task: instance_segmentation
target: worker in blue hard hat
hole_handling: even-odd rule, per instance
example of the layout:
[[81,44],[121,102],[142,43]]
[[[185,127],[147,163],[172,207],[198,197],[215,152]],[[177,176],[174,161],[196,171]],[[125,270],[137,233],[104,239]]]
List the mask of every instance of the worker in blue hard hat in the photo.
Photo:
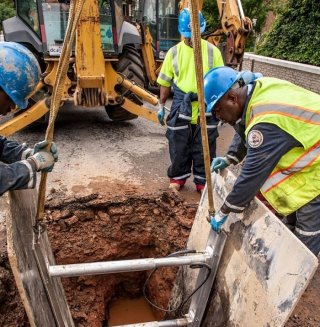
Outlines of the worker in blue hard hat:
[[[169,149],[171,164],[168,169],[167,174],[170,180],[170,188],[176,191],[180,190],[191,175],[193,173],[196,190],[201,192],[206,182],[199,118],[199,109],[197,93],[196,74],[194,59],[194,52],[191,37],[190,14],[189,9],[183,9],[179,16],[179,21],[178,28],[181,35],[184,39],[180,43],[169,49],[166,55],[157,81],[160,86],[160,107],[158,113],[159,122],[164,126],[165,120],[165,105],[166,101],[171,94],[171,88],[173,88],[173,100],[170,113],[166,119],[167,129],[166,136],[169,142]],[[223,66],[223,60],[219,49],[205,40],[201,40],[201,45],[203,64],[203,73],[205,73],[214,67]],[[216,154],[216,139],[218,135],[217,128],[218,121],[210,112],[207,116],[207,128],[211,160]],[[204,32],[206,25],[203,15],[199,11],[200,33]]]
[[[17,106],[22,109],[26,108],[28,104],[28,97],[39,83],[41,71],[38,62],[32,53],[26,48],[19,44],[11,42],[0,42],[0,116],[5,115]],[[52,143],[50,151],[46,149],[48,143],[44,141],[37,143],[33,149],[29,148],[24,144],[20,144],[0,136],[0,195],[9,190],[24,189],[36,187],[36,171],[51,171],[58,158],[56,146]]]
[[211,227],[218,232],[227,219],[230,212],[242,212],[259,191],[277,213],[281,215],[292,227],[296,236],[317,256],[320,251],[320,221],[319,217],[320,201],[320,95],[297,86],[287,81],[246,72],[238,72],[226,66],[209,71],[204,78],[205,99],[208,111],[213,112],[218,119],[226,122],[233,126],[237,132],[225,157],[220,157],[213,159],[211,169],[216,172],[225,168],[231,164],[237,164],[245,158],[240,174],[221,208],[211,219]]

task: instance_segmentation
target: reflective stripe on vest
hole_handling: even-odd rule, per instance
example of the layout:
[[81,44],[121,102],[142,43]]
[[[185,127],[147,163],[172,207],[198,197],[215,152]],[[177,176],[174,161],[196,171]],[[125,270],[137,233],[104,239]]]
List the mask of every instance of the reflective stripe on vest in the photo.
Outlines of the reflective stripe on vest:
[[209,69],[213,68],[214,66],[214,49],[212,44],[208,43],[208,63]]
[[288,106],[278,103],[270,103],[272,104],[254,106],[251,111],[249,125],[254,115],[255,118],[261,115],[272,114],[276,114],[285,116],[300,120],[307,123],[313,124],[320,125],[320,113],[300,107]]
[[172,49],[172,59],[174,72],[177,77],[179,76],[179,72],[178,57],[178,53],[177,48],[179,47],[175,46]]
[[[174,46],[173,48],[172,46],[172,60],[174,72],[177,78],[179,76],[179,72],[178,55],[178,46]],[[207,47],[208,63],[209,69],[213,68],[214,66],[214,48],[212,44],[207,43]],[[160,77],[166,81],[168,81],[167,80],[163,78],[160,75]],[[168,82],[170,82],[169,80]]]
[[165,81],[171,84],[172,84],[172,79],[168,77],[168,76],[163,73],[160,72],[159,77],[160,78]]
[[306,167],[311,166],[314,161],[320,156],[320,141],[309,150],[310,151],[305,152],[299,157],[289,166],[284,169],[276,171],[270,175],[266,181],[261,188],[262,192],[266,193],[286,180],[290,177],[292,173],[298,172]]

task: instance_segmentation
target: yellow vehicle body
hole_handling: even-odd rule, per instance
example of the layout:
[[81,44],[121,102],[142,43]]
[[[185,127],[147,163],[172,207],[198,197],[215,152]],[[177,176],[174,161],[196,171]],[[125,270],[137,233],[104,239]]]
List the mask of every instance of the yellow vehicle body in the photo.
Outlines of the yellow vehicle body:
[[[157,123],[156,111],[149,109],[140,104],[144,101],[156,106],[159,98],[144,89],[144,85],[139,85],[122,74],[115,70],[114,64],[118,62],[118,57],[113,57],[109,58],[104,55],[101,39],[100,14],[98,1],[92,0],[86,0],[82,9],[80,20],[77,28],[74,52],[70,57],[69,62],[69,68],[72,72],[72,77],[67,76],[64,87],[63,96],[63,101],[73,101],[75,105],[90,107],[105,106],[112,113],[113,108],[117,119],[117,112],[120,112],[120,120],[126,120],[135,118],[139,116]],[[0,126],[0,135],[7,136],[20,130],[40,118],[48,112],[48,106],[44,100],[38,101],[32,106],[21,114]],[[59,58],[55,57],[44,56],[45,70],[38,88],[41,93],[45,90],[44,96],[50,96],[56,81]],[[127,93],[135,95],[139,101],[135,101],[126,96]],[[44,4],[48,7],[50,4]]]
[[[101,14],[104,2],[114,6],[114,13],[110,16],[113,21],[117,21],[121,15],[121,0],[108,1],[85,0],[77,30],[75,46],[69,60],[69,72],[65,82],[62,101],[72,101],[76,105],[90,107],[105,106],[110,118],[114,120],[128,120],[140,116],[157,123],[156,112],[143,106],[144,101],[156,106],[158,102],[157,97],[145,89],[146,84],[156,85],[157,73],[160,68],[161,62],[155,60],[152,38],[148,24],[142,23],[136,25],[141,38],[141,63],[147,83],[143,83],[140,77],[138,81],[117,69],[121,64],[121,54],[107,55],[103,49],[105,45],[102,41],[102,21]],[[240,0],[217,0],[221,21],[221,29],[207,36],[207,40],[218,46],[222,35],[227,35],[225,58],[226,65],[237,67],[241,65],[246,39],[252,28],[251,20],[244,16]],[[13,119],[0,126],[0,135],[8,136],[20,130],[45,115],[49,111],[45,101],[38,101],[45,97],[50,97],[55,84],[59,60],[58,56],[52,56],[45,54],[40,54],[44,71],[36,96],[32,96],[32,100],[35,104]],[[28,11],[34,23],[33,32],[38,34],[39,38],[43,30],[48,29],[48,11],[63,4],[53,4],[54,0],[46,1],[36,0],[38,7],[33,10],[38,14]],[[25,19],[25,13],[21,14],[22,6],[35,1],[18,0],[17,11],[20,15],[11,24],[14,30],[22,21],[30,27],[30,21]],[[10,35],[10,25],[4,22],[5,40],[25,43],[23,39],[19,39],[15,30]],[[182,0],[178,4],[179,11],[188,6],[188,1]],[[203,1],[199,0],[199,8],[202,8]],[[42,41],[48,37],[41,35]],[[128,51],[128,56],[132,50],[129,46]],[[50,50],[49,41],[46,47]],[[61,9],[60,15],[65,15]],[[40,5],[43,12],[41,17]],[[113,35],[115,27],[113,26]]]

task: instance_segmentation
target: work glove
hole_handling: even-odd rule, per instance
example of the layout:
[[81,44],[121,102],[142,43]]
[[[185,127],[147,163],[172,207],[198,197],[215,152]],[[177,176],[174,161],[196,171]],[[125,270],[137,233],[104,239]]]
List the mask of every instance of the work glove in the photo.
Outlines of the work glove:
[[213,171],[217,173],[220,170],[222,170],[229,166],[232,163],[225,157],[217,157],[213,159],[211,165],[211,169],[212,173]]
[[220,209],[214,216],[211,216],[210,225],[211,223],[211,228],[218,233],[221,231],[221,228],[223,224],[224,224],[228,217],[228,214],[224,214]]
[[[21,160],[25,160],[26,159],[32,155],[33,155],[34,150],[31,148],[26,148],[23,152],[21,158]],[[25,144],[21,144],[24,145],[25,147]]]
[[163,125],[164,125],[165,111],[165,104],[159,104],[159,109],[157,113],[157,117],[160,124]]
[[48,142],[44,140],[45,141],[38,142],[35,146],[33,150],[33,155],[29,156],[27,160],[32,160],[36,167],[36,171],[49,172],[51,172],[53,168],[54,164],[54,163],[58,161],[58,155],[57,148],[54,142],[51,143],[50,151],[45,148],[48,146]]

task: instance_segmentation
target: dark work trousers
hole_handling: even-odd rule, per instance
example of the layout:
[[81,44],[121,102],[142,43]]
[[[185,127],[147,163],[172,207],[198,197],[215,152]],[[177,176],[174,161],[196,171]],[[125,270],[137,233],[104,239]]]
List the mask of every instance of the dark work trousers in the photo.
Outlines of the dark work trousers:
[[320,195],[284,219],[285,224],[291,229],[292,229],[294,233],[316,256],[319,256],[320,252]]
[[[191,176],[191,169],[194,176],[194,183],[196,184],[205,185],[206,182],[201,133],[200,124],[191,124],[191,106],[192,94],[186,94],[175,90],[171,111],[167,119],[167,129],[166,136],[169,142],[169,150],[171,162],[167,173],[169,178],[179,180],[185,180]],[[218,122],[216,118],[210,113],[207,118],[207,130],[209,142],[210,158],[210,162],[216,155],[216,139],[218,136],[217,126]]]

